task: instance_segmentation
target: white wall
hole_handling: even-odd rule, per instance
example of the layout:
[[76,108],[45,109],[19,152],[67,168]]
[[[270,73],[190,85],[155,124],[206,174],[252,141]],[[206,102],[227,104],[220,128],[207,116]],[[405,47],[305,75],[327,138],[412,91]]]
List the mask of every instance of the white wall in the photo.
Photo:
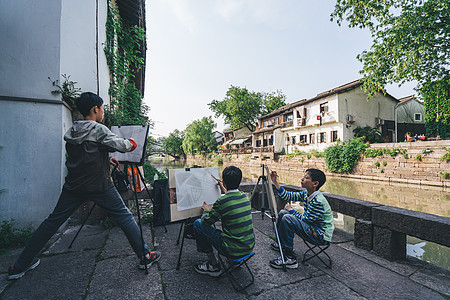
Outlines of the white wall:
[[16,0],[12,1],[0,1],[0,96],[7,96],[46,99],[58,100],[59,96],[51,95],[53,88],[47,77],[58,78],[60,66],[59,58],[60,50],[60,24],[61,6],[60,1],[50,0],[33,1],[25,0]]
[[[109,85],[109,73],[103,48],[106,38],[105,26],[107,11],[107,4],[106,0],[102,0],[98,1],[98,9],[99,13],[98,24],[98,29],[96,22],[96,1],[88,0],[63,0],[61,14],[61,62],[60,73],[70,75],[71,81],[77,82],[76,87],[81,88],[85,92],[90,92],[97,93],[97,79],[99,82],[99,95],[102,97],[106,104],[109,103],[108,89]],[[97,56],[99,65],[98,79],[97,78]],[[96,33],[98,30],[98,44],[96,42]],[[61,76],[60,81],[64,80]],[[98,52],[96,48],[97,44],[98,46]]]
[[344,124],[348,114],[355,117],[355,122],[349,127],[344,126],[343,131],[344,140],[350,139],[354,136],[353,131],[358,126],[363,127],[367,126],[376,127],[375,118],[394,121],[394,110],[396,103],[388,97],[378,93],[372,98],[370,100],[366,100],[367,94],[359,88],[357,88],[339,95],[339,120],[343,120]]

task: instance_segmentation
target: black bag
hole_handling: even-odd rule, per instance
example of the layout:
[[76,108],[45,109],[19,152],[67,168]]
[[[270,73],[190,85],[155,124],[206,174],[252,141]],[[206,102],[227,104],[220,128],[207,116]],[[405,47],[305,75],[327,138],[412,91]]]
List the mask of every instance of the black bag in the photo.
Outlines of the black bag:
[[154,216],[153,218],[154,226],[159,226],[164,225],[170,222],[170,207],[169,192],[169,188],[168,179],[160,179],[154,181]]
[[130,189],[130,183],[128,177],[128,175],[122,171],[118,170],[117,171],[117,166],[113,169],[112,174],[112,176],[113,182],[116,188],[119,192],[125,192]]

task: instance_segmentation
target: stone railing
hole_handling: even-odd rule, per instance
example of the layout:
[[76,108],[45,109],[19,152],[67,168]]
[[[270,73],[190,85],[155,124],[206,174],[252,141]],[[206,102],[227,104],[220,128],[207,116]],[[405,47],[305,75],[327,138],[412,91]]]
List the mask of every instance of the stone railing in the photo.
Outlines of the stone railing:
[[[355,218],[354,237],[354,242],[355,246],[366,250],[372,250],[381,256],[390,260],[401,259],[406,258],[406,236],[408,235],[445,246],[450,248],[450,218],[379,204],[324,192],[324,195],[327,199],[333,211],[347,215]],[[256,183],[242,183],[240,189],[244,192],[251,193]],[[287,191],[301,191],[302,188],[289,185],[282,185]]]

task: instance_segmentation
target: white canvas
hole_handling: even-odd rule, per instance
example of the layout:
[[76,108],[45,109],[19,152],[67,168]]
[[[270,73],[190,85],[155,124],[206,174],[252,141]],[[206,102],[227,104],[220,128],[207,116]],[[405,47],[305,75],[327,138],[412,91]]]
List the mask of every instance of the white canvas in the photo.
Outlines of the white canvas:
[[135,151],[123,153],[119,152],[114,152],[110,155],[115,158],[120,162],[136,163],[140,164],[143,158],[145,151],[145,147],[148,136],[148,125],[143,126],[141,125],[132,125],[128,126],[112,126],[111,131],[118,136],[122,138],[133,138],[137,145]]
[[219,185],[218,187],[217,182],[212,176],[219,178],[219,167],[211,167],[209,168],[191,168],[188,172],[184,169],[175,169],[175,179],[177,203],[177,211],[181,211],[201,207],[205,201],[208,204],[212,204],[221,196]]

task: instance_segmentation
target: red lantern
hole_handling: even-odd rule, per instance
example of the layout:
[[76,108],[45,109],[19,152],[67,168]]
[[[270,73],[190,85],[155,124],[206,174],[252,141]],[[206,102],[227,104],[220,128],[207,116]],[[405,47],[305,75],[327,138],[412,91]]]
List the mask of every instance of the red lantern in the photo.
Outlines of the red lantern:
[[317,115],[317,120],[321,121],[319,120],[321,120],[321,116],[319,115]]

